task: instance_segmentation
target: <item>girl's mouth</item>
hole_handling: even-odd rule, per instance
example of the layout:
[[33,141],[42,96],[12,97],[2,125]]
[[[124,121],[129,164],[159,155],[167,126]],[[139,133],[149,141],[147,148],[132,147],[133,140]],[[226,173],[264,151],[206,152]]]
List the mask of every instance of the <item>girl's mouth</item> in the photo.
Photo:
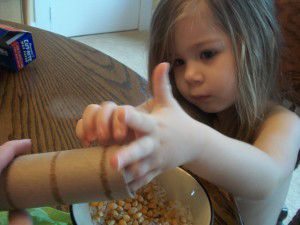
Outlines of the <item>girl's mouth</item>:
[[207,95],[195,95],[190,97],[193,98],[191,99],[198,101],[204,101],[208,100],[211,96]]

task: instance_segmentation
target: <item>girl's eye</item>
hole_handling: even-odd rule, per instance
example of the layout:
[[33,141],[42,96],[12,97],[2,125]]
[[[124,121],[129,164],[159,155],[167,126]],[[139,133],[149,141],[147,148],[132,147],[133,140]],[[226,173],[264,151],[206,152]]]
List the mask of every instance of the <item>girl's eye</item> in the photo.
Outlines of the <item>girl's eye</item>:
[[217,53],[216,51],[208,50],[204,51],[200,53],[200,58],[206,60],[212,59]]
[[184,65],[185,61],[184,63],[184,60],[180,59],[175,59],[173,65],[175,67]]

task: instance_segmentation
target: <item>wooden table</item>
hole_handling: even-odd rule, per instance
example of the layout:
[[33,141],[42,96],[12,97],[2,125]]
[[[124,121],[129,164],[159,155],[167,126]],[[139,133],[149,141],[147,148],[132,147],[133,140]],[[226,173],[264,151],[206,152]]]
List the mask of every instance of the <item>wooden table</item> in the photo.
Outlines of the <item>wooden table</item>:
[[[99,103],[106,100],[110,100],[120,104],[127,104],[136,105],[144,101],[148,96],[146,81],[124,65],[110,57],[92,48],[65,37],[24,25],[12,23],[0,20],[0,23],[31,31],[38,59],[16,74],[0,68],[0,143],[10,140],[24,138],[31,138],[33,145],[32,149],[33,153],[81,148],[81,146],[75,135],[75,126],[85,107],[91,103]],[[230,225],[241,224],[235,203],[230,195],[205,181],[201,181],[209,193],[214,211],[213,221],[215,225]]]

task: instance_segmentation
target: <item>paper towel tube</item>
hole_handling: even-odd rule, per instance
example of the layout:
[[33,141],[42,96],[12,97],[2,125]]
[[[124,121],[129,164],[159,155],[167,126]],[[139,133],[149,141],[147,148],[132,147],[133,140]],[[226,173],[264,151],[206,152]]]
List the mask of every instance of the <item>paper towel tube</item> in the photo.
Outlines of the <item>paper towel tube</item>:
[[13,161],[3,172],[0,177],[0,210],[19,209],[45,206],[96,201],[102,201],[114,199],[124,199],[133,196],[124,180],[123,173],[111,167],[110,160],[114,152],[118,150],[119,146],[112,146],[107,148],[96,147],[85,149],[76,149],[57,152],[52,152],[20,156]]

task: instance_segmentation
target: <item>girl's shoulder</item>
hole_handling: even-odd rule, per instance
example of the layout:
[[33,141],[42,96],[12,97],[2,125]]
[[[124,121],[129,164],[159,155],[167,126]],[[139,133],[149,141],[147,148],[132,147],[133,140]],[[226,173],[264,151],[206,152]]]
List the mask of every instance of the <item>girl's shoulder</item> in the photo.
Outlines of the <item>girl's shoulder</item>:
[[288,174],[293,170],[296,163],[300,147],[300,119],[298,115],[281,105],[272,104],[269,108],[268,113],[265,118],[260,127],[257,135],[255,140],[253,144],[257,147],[278,160]]
[[273,103],[269,103],[268,112],[265,117],[264,121],[262,122],[260,127],[257,133],[257,137],[268,134],[275,137],[284,139],[288,142],[294,142],[298,146],[300,146],[300,119],[298,115],[294,112],[285,107],[285,106]]
[[297,115],[296,110],[294,111],[292,111],[286,107],[288,107],[288,105],[282,105],[274,103],[269,103],[268,109],[267,112],[265,119],[265,121],[273,118],[276,117],[276,119],[281,119],[291,121],[299,122],[299,115]]

